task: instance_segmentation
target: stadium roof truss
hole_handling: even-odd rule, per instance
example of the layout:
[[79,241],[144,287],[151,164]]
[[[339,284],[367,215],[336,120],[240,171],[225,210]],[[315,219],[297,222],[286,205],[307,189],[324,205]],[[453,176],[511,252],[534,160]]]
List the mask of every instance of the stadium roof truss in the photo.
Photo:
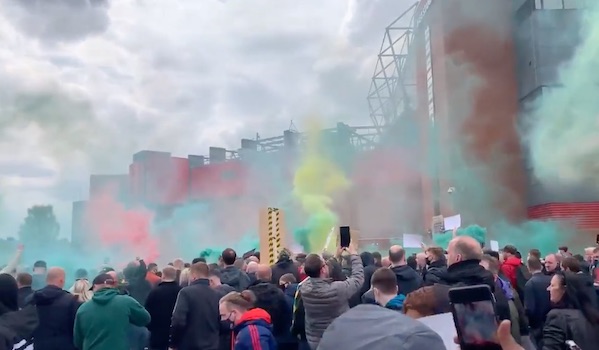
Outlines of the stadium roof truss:
[[414,31],[419,2],[415,2],[386,28],[381,46],[367,99],[372,122],[377,131],[381,134],[385,127],[394,123],[404,111],[413,108],[411,102],[415,86],[413,69],[409,54],[409,49],[414,39]]

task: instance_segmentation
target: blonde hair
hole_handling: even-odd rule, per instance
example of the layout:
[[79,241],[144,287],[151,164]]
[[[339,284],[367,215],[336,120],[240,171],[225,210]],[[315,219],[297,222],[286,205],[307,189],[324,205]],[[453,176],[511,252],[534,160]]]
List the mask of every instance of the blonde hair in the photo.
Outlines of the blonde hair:
[[254,308],[256,300],[256,296],[253,292],[248,290],[245,290],[241,292],[231,292],[221,298],[219,303],[227,303],[236,308],[246,311]]
[[180,286],[187,286],[190,284],[191,272],[190,268],[184,268],[181,272],[180,274],[179,281]]
[[75,282],[72,288],[72,294],[75,295],[80,302],[85,302],[90,300],[93,296],[93,292],[89,290],[91,287],[90,282],[84,279],[80,279]]

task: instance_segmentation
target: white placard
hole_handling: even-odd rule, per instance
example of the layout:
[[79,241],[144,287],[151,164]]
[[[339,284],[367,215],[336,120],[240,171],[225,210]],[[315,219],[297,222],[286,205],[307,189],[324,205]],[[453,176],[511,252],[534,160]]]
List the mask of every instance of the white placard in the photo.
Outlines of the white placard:
[[417,320],[426,325],[438,334],[442,339],[444,343],[447,350],[452,350],[457,348],[457,346],[454,342],[454,338],[458,335],[454,324],[453,317],[451,313],[444,313],[420,318]]
[[403,234],[403,247],[406,248],[419,248],[423,247],[421,245],[423,241],[423,237],[421,235],[417,234]]
[[497,241],[491,240],[490,243],[490,247],[492,251],[498,252],[499,250],[499,242]]
[[460,214],[444,218],[444,226],[445,230],[453,230],[458,228],[461,227],[461,216]]

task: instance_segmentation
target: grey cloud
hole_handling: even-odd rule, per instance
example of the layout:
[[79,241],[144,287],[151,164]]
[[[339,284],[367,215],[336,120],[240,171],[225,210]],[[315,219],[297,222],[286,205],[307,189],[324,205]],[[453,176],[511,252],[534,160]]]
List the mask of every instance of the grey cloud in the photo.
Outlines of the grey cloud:
[[17,28],[27,35],[42,40],[52,42],[79,40],[88,36],[102,33],[108,29],[110,22],[108,14],[108,0],[6,0],[4,8],[6,18]]
[[11,176],[18,176],[26,178],[44,178],[51,177],[55,175],[55,171],[51,169],[41,166],[27,162],[25,159],[21,161],[12,161],[0,162],[0,175]]

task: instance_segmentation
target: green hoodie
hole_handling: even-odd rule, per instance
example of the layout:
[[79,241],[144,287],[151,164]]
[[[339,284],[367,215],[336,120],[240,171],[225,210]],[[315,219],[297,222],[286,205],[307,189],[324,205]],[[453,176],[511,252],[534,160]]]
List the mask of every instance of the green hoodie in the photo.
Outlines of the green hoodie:
[[131,324],[142,327],[147,325],[150,321],[150,316],[143,306],[134,299],[125,295],[120,295],[118,290],[114,288],[105,288],[95,292],[92,300],[84,303],[78,310],[76,316],[74,330],[74,343],[79,350],[129,350],[128,334]]

